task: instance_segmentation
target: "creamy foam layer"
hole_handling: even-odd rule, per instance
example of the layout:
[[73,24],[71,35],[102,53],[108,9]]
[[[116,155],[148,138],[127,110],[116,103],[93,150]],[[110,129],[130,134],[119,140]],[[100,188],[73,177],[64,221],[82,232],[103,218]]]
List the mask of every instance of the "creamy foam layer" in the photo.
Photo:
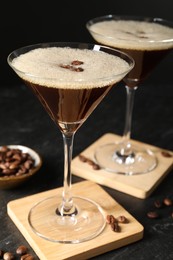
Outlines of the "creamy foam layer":
[[141,21],[121,20],[111,20],[105,21],[98,22],[92,25],[91,25],[89,29],[95,39],[99,42],[106,45],[118,48],[130,49],[145,50],[157,50],[173,48],[173,28],[168,27],[157,23],[145,22]]
[[[129,64],[125,61],[119,57],[102,52],[94,51],[86,49],[76,49],[65,47],[50,47],[48,48],[41,48],[35,49],[19,56],[12,61],[12,65],[15,70],[19,76],[25,80],[41,85],[60,88],[87,88],[100,87],[115,83],[121,80],[124,75],[129,71]],[[83,70],[79,72],[67,68],[72,62],[77,60],[83,64],[73,66],[75,69],[79,67]]]

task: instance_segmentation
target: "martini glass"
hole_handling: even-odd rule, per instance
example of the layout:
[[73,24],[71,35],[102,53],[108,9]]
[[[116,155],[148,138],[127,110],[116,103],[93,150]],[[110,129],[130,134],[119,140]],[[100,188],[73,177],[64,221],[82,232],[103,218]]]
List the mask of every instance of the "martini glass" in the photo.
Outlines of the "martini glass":
[[130,139],[131,137],[132,114],[133,110],[135,93],[138,87],[150,74],[156,66],[173,48],[173,23],[160,18],[154,18],[130,16],[117,16],[112,14],[95,18],[88,21],[86,27],[94,39],[101,44],[119,49],[134,58],[135,64],[134,68],[128,73],[124,79],[127,96],[126,107],[126,111],[124,132],[121,141],[107,144],[97,148],[95,154],[95,158],[98,164],[104,169],[108,171],[126,175],[143,174],[152,171],[157,165],[157,158],[151,150],[133,144]]
[[33,231],[38,235],[47,240],[62,243],[78,243],[92,239],[101,233],[105,226],[105,213],[101,206],[95,202],[87,198],[72,195],[71,170],[71,163],[73,147],[73,141],[75,133],[114,85],[118,82],[131,70],[135,62],[129,56],[121,52],[108,47],[104,47],[99,45],[82,43],[68,43],[54,42],[52,43],[45,43],[26,46],[12,52],[8,57],[8,63],[21,79],[31,88],[61,132],[64,143],[64,176],[63,191],[60,195],[57,191],[57,196],[50,197],[40,201],[31,208],[28,218],[29,223]]

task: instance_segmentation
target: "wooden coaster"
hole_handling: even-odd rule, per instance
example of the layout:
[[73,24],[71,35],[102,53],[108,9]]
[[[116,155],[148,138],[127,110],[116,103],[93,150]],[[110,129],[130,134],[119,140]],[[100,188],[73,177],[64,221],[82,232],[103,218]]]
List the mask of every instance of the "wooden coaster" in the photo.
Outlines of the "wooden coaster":
[[[157,157],[158,161],[158,166],[152,171],[148,173],[138,175],[130,176],[126,176],[119,174],[109,172],[102,169],[100,170],[95,170],[88,164],[80,161],[78,156],[73,159],[72,164],[72,170],[73,174],[83,178],[97,183],[117,190],[139,198],[144,199],[148,197],[155,189],[159,185],[166,175],[170,172],[173,167],[173,154],[171,151],[164,150],[154,146],[149,145],[139,142],[132,140],[132,143],[138,146],[149,149],[155,153]],[[109,133],[104,135],[85,150],[80,153],[94,161],[94,153],[97,147],[109,143],[120,141],[122,137]],[[161,153],[164,151],[165,152],[165,156]],[[167,153],[172,156],[166,156]]]
[[11,201],[7,205],[7,210],[8,214],[15,224],[41,260],[68,259],[72,260],[73,259],[77,260],[81,258],[81,260],[90,258],[118,248],[137,241],[143,238],[143,226],[121,206],[97,184],[90,181],[83,181],[72,185],[72,190],[74,195],[79,195],[93,200],[102,206],[103,210],[105,211],[105,215],[112,214],[116,217],[120,215],[124,215],[129,221],[129,223],[119,224],[121,229],[120,232],[114,232],[108,223],[105,228],[101,234],[95,238],[83,243],[75,244],[64,244],[53,242],[48,241],[36,235],[32,230],[29,225],[28,220],[28,215],[29,211],[34,204],[43,199],[47,197],[56,195],[62,192],[62,188],[55,189],[26,197]]

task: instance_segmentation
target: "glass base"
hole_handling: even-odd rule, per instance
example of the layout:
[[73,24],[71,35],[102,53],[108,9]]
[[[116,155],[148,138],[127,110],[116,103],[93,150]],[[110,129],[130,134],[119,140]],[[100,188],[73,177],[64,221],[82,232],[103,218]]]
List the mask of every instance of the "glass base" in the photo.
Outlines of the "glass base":
[[57,208],[62,202],[62,196],[54,196],[45,199],[41,201],[32,207],[29,213],[28,220],[31,227],[36,234],[45,239],[53,242],[66,243],[70,244],[83,242],[91,239],[99,235],[103,230],[106,224],[105,214],[101,207],[96,203],[88,199],[80,197],[73,197],[74,204],[75,208],[75,213],[70,216],[66,215],[65,216],[61,216],[57,214]]
[[151,150],[139,150],[139,147],[132,145],[134,144],[131,145],[132,153],[127,156],[121,156],[119,152],[117,151],[120,151],[120,147],[122,148],[121,144],[115,143],[111,143],[98,147],[96,151],[95,152],[95,159],[97,163],[101,168],[107,170],[105,171],[113,172],[124,175],[131,175],[142,174],[147,173],[153,170],[157,165],[157,160],[154,154]]

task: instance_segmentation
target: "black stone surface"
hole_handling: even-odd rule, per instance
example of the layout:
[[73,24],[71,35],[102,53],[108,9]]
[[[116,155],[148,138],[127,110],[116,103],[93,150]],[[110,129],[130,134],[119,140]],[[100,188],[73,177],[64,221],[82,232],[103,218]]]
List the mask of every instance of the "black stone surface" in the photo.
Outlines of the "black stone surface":
[[[62,186],[63,180],[63,146],[61,134],[31,91],[25,86],[19,83],[18,85],[0,86],[0,145],[17,144],[24,145],[36,150],[42,157],[43,161],[43,165],[39,172],[24,185],[15,189],[7,190],[0,190],[0,248],[6,251],[15,252],[17,247],[22,244],[28,246],[30,253],[34,255],[38,259],[34,252],[20,232],[16,227],[7,214],[7,203],[12,200],[58,187]],[[170,214],[173,212],[173,206],[159,208],[160,218],[156,219],[148,219],[147,212],[154,208],[154,202],[157,198],[161,200],[167,197],[173,199],[173,170],[168,175],[152,194],[149,198],[142,200],[106,187],[102,187],[144,226],[144,238],[137,242],[96,257],[92,259],[144,260],[173,260],[173,219]],[[132,138],[147,143],[166,149],[173,151],[173,82],[162,84],[151,83],[148,81],[137,89],[135,99],[132,130]],[[75,135],[73,157],[78,154],[104,134],[110,132],[121,135],[123,132],[125,107],[126,95],[124,86],[120,83],[117,87],[113,88],[109,94],[82,126]],[[83,180],[73,176],[73,183]],[[50,260],[58,260],[56,259],[47,259]]]

